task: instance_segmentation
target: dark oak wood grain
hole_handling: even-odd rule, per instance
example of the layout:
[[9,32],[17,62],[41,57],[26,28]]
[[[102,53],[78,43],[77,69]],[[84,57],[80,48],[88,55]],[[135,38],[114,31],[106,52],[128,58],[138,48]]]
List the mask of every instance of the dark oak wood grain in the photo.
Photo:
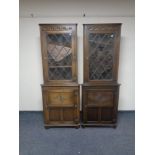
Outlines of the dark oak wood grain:
[[119,86],[120,86],[117,82],[118,76],[119,54],[121,31],[121,23],[116,24],[112,24],[84,24],[84,83],[82,86],[82,102],[83,124],[82,122],[83,127],[88,126],[105,126],[116,127],[119,92]]
[[[80,120],[79,87],[77,83],[77,44],[77,24],[39,24],[40,26],[41,45],[42,57],[43,70],[44,84],[41,85],[42,89],[43,105],[44,121],[44,125],[46,128],[53,127],[61,127],[65,126],[78,128]],[[67,74],[69,70],[72,74]]]
[[119,85],[110,85],[106,84],[108,85],[92,86],[84,86],[83,84],[82,91],[82,97],[83,121],[83,125],[87,125],[92,124],[96,125],[111,124],[115,124],[117,119],[118,98],[119,96]]

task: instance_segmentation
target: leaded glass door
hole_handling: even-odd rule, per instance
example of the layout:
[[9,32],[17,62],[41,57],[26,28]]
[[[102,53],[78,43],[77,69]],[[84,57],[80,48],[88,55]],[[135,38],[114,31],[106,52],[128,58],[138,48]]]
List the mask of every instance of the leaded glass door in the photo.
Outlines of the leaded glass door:
[[42,45],[43,46],[45,51],[44,51],[43,55],[44,77],[45,81],[50,83],[51,82],[57,83],[61,83],[65,81],[75,81],[77,80],[76,76],[76,50],[75,52],[76,46],[76,25],[71,25],[69,26],[65,25],[61,25],[55,26],[57,25],[52,25],[51,27],[47,27],[46,30],[44,26],[45,31],[42,31],[43,40]]
[[113,26],[111,23],[110,27],[107,23],[102,25],[98,24],[90,25],[92,24],[86,24],[88,25],[84,25],[84,82],[93,82],[91,83],[100,82],[109,82],[116,81],[117,79],[117,73],[118,63],[117,58],[118,60],[119,45],[118,47],[119,37],[120,25],[116,26],[118,25]]

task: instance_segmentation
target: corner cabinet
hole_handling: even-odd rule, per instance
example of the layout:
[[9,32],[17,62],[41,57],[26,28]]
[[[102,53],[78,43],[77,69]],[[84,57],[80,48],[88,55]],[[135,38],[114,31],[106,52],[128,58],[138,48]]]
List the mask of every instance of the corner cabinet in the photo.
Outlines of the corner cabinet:
[[121,29],[121,24],[84,24],[84,83],[82,87],[82,95],[83,123],[83,127],[88,126],[111,126],[116,127],[117,115],[118,102],[119,90],[119,85],[117,82],[118,69],[119,59],[120,35]]
[[44,122],[45,127],[69,126],[79,127],[80,114],[79,93],[79,86],[77,83],[77,48],[76,46],[77,42],[76,38],[77,38],[77,24],[40,24],[41,45],[43,70],[44,84],[42,84],[43,107],[44,115]]

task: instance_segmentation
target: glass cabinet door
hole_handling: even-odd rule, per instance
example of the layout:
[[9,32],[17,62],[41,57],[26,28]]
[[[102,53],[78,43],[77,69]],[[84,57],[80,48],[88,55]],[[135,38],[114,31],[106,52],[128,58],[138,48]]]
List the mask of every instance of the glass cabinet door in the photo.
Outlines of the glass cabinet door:
[[113,69],[113,60],[114,46],[114,42],[115,34],[113,33],[102,33],[104,34],[96,33],[90,33],[88,37],[89,37],[89,79],[92,80],[110,80],[112,79]]
[[119,54],[120,34],[121,24],[84,24],[84,82],[96,83],[94,82],[103,83],[116,82],[117,80]]
[[48,67],[48,74],[49,80],[71,80],[72,78],[72,34],[70,33],[61,33],[63,34],[57,33],[53,33],[55,34],[47,34],[47,49]]
[[76,57],[77,55],[76,46],[77,28],[76,24],[40,24],[41,36],[42,53],[43,67],[44,79],[45,83],[53,84],[54,83],[62,83],[67,81],[70,82],[76,82],[77,80],[77,61]]

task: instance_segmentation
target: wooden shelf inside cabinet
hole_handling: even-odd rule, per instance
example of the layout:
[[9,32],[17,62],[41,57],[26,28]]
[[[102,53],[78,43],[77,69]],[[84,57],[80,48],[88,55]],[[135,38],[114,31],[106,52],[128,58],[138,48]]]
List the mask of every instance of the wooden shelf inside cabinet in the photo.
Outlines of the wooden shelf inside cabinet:
[[77,60],[75,59],[77,56],[76,40],[77,36],[77,24],[40,24],[41,47],[42,55],[43,72],[44,82],[42,86],[43,106],[45,127],[64,126],[71,126],[75,127],[79,125],[79,99],[79,86],[77,83]]

